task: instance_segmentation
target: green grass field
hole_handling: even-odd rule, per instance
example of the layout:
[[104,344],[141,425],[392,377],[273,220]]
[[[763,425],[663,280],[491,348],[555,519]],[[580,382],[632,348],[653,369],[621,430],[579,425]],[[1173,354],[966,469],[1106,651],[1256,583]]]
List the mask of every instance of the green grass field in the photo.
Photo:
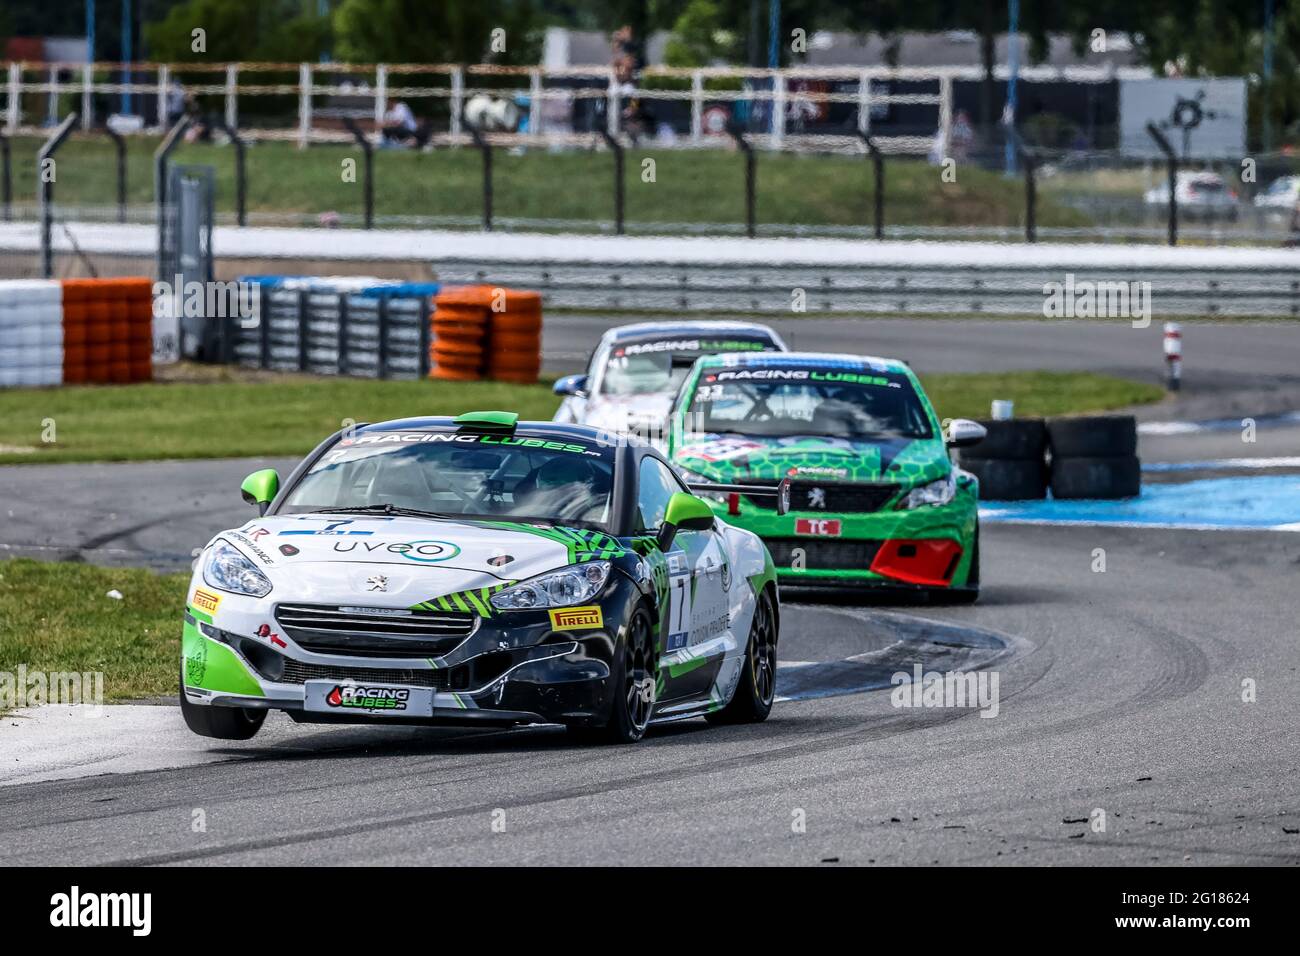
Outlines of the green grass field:
[[[148,570],[102,568],[85,565],[13,559],[0,562],[0,670],[13,672],[21,662],[31,671],[102,672],[105,700],[154,697],[176,693],[179,656],[180,616],[184,604],[188,573],[161,575]],[[105,596],[112,589],[123,594],[120,600]]]
[[[704,150],[627,150],[625,167],[626,217],[629,223],[744,223],[743,157],[731,150]],[[532,150],[517,155],[500,148],[494,152],[495,216],[609,222],[613,217],[613,160],[609,152]],[[872,222],[872,166],[864,157],[759,153],[757,164],[757,222],[817,226],[860,226]],[[955,183],[942,183],[939,168],[917,159],[896,158],[886,163],[886,221],[892,225],[1017,226],[1023,223],[1023,182],[972,166],[958,166]],[[289,143],[267,142],[248,148],[248,211],[308,215],[362,212],[361,152],[352,146],[317,145],[304,152]],[[432,151],[382,150],[375,153],[376,216],[481,216],[481,156],[471,147]],[[117,201],[114,149],[105,137],[76,134],[57,153],[56,201],[70,205],[111,205]],[[233,148],[189,143],[172,154],[176,163],[210,164],[216,168],[218,211],[233,212],[235,204]],[[128,140],[128,199],[133,205],[153,202],[152,155],[158,140],[139,137]],[[14,195],[21,198],[36,196],[36,138],[18,138],[13,143]],[[1037,221],[1043,226],[1088,224],[1088,218],[1045,197],[1040,202]],[[343,160],[356,161],[356,181],[343,182]],[[654,182],[644,182],[645,160],[654,160]]]
[[[453,414],[475,409],[510,409],[527,419],[550,419],[558,402],[547,384],[524,386],[495,383],[450,383],[435,381],[372,381],[208,368],[185,370],[182,374],[205,376],[207,381],[168,381],[126,386],[72,386],[60,388],[0,390],[0,463],[112,461],[256,456],[301,455],[347,422],[377,421],[420,415]],[[992,398],[1013,399],[1018,415],[1041,415],[1103,410],[1156,401],[1164,394],[1158,387],[1091,373],[1021,372],[924,376],[925,385],[942,417],[987,417]],[[43,441],[52,421],[54,442]]]

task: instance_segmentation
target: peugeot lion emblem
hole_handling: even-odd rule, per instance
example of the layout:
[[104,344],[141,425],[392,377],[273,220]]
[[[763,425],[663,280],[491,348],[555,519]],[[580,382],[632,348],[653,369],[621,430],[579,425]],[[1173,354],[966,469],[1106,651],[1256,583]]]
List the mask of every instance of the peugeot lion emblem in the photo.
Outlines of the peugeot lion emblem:
[[825,509],[826,505],[826,500],[824,488],[814,487],[808,491],[808,501],[809,507]]
[[367,578],[366,584],[369,591],[387,591],[388,583],[388,578],[384,575],[374,575]]

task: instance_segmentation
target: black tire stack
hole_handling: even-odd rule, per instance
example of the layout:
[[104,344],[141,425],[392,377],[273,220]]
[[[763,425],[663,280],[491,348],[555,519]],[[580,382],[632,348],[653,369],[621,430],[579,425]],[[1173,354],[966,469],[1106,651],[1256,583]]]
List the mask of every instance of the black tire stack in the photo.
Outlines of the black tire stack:
[[976,476],[980,483],[979,494],[980,500],[1024,500],[1045,498],[1047,486],[1047,469],[1045,463],[1047,432],[1045,421],[1039,418],[984,420],[978,422],[988,430],[987,438],[977,444],[961,450],[959,463],[962,468]]
[[1116,499],[1138,496],[1141,483],[1140,462],[1136,455],[1137,440],[1136,423],[1134,416],[1116,415],[1061,418],[1050,419],[1046,426],[1051,457],[1050,482],[1053,497],[1059,499]]

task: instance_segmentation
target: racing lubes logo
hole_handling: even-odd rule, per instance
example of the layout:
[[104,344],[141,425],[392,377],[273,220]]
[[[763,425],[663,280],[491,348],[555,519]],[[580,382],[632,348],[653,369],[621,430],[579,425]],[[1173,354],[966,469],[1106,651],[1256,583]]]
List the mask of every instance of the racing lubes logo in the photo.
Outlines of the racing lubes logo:
[[406,709],[410,696],[410,691],[404,688],[370,687],[351,685],[336,685],[325,698],[327,705],[334,708],[370,710],[388,710],[401,711]]
[[924,670],[921,664],[916,663],[911,674],[901,671],[893,673],[890,682],[895,687],[891,693],[891,704],[898,708],[980,708],[980,718],[997,717],[1000,708],[999,675],[996,671],[963,672],[959,671],[941,672]]
[[1150,281],[1134,282],[1077,281],[1074,273],[1066,273],[1065,282],[1048,282],[1043,285],[1043,314],[1045,318],[1127,318],[1132,320],[1132,328],[1148,328],[1151,321],[1151,285]]
[[151,935],[151,893],[82,893],[77,885],[73,885],[68,893],[56,893],[51,898],[50,926],[61,928],[98,927],[129,927],[134,936],[141,937]]

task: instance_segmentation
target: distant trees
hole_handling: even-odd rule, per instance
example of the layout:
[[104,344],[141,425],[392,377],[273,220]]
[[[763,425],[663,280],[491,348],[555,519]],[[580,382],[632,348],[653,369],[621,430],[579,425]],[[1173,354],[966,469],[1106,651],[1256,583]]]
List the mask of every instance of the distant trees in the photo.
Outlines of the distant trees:
[[[703,65],[714,61],[767,65],[769,0],[332,0],[324,17],[313,0],[153,0],[146,7],[157,19],[144,25],[147,56],[159,61],[228,60],[316,61],[325,56],[350,61],[537,63],[542,29],[549,24],[611,30],[627,24],[643,42],[656,29],[672,32],[666,59],[675,66]],[[1080,52],[1096,41],[1097,33],[1129,33],[1139,57],[1159,74],[1174,70],[1184,75],[1244,75],[1250,80],[1252,129],[1259,129],[1266,115],[1275,135],[1300,123],[1300,0],[1275,0],[1272,81],[1264,85],[1264,3],[1244,0],[1093,0],[1069,4],[1056,0],[1021,0],[1020,31],[1029,38],[1031,63],[1046,57],[1049,34],[1066,33]],[[1008,29],[1006,0],[782,0],[778,49],[783,65],[802,59],[792,47],[792,31],[801,30],[806,39],[823,29],[895,36],[906,31],[972,30],[978,35],[986,78],[980,120],[996,123],[1000,103],[994,103],[992,75],[996,37]],[[67,35],[80,27],[70,5],[28,0],[6,0],[0,15],[0,33]],[[99,7],[106,50],[112,50],[110,20],[120,0],[102,0]],[[193,30],[205,30],[205,49],[196,51]]]
[[517,64],[536,63],[540,52],[539,11],[529,0],[347,0],[342,0],[333,14],[336,54],[339,59],[358,61],[444,63],[489,62]]
[[317,60],[331,45],[330,18],[306,12],[301,0],[189,0],[171,8],[162,20],[145,24],[144,32],[149,59],[168,62],[193,62],[254,61],[293,62]]

